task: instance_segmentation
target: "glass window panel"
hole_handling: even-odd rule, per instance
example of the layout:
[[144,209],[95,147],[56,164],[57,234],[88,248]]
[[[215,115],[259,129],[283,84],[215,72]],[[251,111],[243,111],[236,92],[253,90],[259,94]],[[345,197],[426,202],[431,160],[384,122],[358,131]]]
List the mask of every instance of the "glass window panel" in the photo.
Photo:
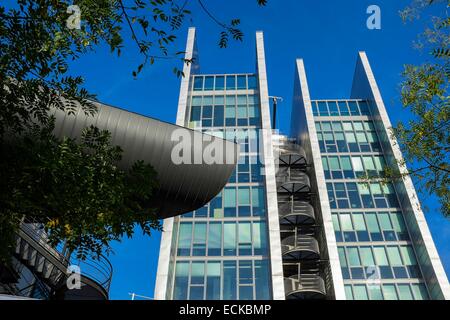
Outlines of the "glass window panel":
[[335,136],[335,140],[338,141],[345,141],[345,138],[344,133],[338,132],[340,133],[336,133],[334,134]]
[[192,98],[192,106],[201,106],[202,104],[202,96],[196,96]]
[[181,223],[180,226],[179,232],[178,251],[178,255],[185,256],[191,255],[190,254],[190,250],[192,238],[192,223]]
[[333,226],[335,231],[339,231],[341,230],[340,227],[339,220],[337,214],[333,214],[332,216]]
[[345,285],[345,292],[347,300],[354,300],[352,289],[351,285]]
[[358,143],[367,143],[367,139],[365,133],[363,132],[358,132],[356,135]]
[[383,171],[385,167],[385,162],[383,157],[381,156],[374,156],[374,161],[376,170],[381,171]]
[[194,91],[199,91],[203,90],[203,78],[202,76],[198,76],[194,78]]
[[356,232],[357,231],[366,231],[366,226],[364,221],[364,217],[362,213],[355,213],[351,216],[353,216],[353,219]]
[[315,126],[317,131],[320,132],[321,130],[321,126],[320,122],[315,122]]
[[353,231],[353,227],[350,214],[340,214],[340,219],[343,232],[344,231]]
[[355,171],[360,172],[364,171],[363,165],[360,157],[352,157],[352,164]]
[[248,116],[251,118],[257,117],[258,115],[258,109],[257,111],[258,106],[254,105],[249,105],[248,110]]
[[403,265],[400,254],[399,248],[397,247],[387,247],[387,251],[390,263],[393,266],[399,266]]
[[337,102],[335,101],[328,101],[328,107],[330,111],[330,115],[333,116],[339,116],[339,112]]
[[257,84],[257,79],[255,75],[249,75],[248,78],[248,89],[257,89],[258,85]]
[[203,106],[207,105],[208,106],[212,106],[213,104],[213,96],[204,96],[203,99]]
[[389,264],[387,257],[386,252],[384,247],[374,247],[374,252],[375,258],[377,265],[382,266],[388,266]]
[[237,115],[239,119],[244,119],[248,117],[247,114],[247,106],[245,105],[238,105],[237,111]]
[[323,167],[325,171],[329,170],[327,158],[326,157],[322,157],[322,161]]
[[235,118],[236,116],[236,109],[234,105],[232,106],[226,106],[225,114],[226,118]]
[[343,122],[343,127],[345,131],[353,131],[352,123],[350,122]]
[[224,271],[223,284],[224,288],[223,289],[223,299],[226,300],[235,300],[237,297],[237,278],[236,261],[224,261],[223,264]]
[[333,170],[341,170],[340,166],[339,159],[338,157],[329,157],[329,161],[330,169]]
[[225,80],[224,76],[216,76],[215,83],[215,90],[224,90],[225,88]]
[[355,300],[368,300],[368,297],[366,287],[365,285],[354,285],[353,288],[354,296]]
[[334,141],[333,134],[331,133],[325,133],[324,136],[325,141],[329,142],[334,143]]
[[266,253],[264,252],[267,247],[266,222],[254,222],[253,225],[253,245],[255,250],[255,254],[258,255],[262,255]]
[[376,232],[374,233],[380,232],[379,226],[377,221],[376,214],[372,213],[368,213],[370,214],[366,214],[367,223],[369,232]]
[[369,186],[365,183],[358,183],[358,190],[361,195],[370,195],[370,193]]
[[247,89],[246,76],[244,75],[239,75],[241,76],[237,76],[237,89],[242,90],[243,90]]
[[349,101],[348,103],[350,111],[352,116],[360,115],[358,108],[358,106],[356,102],[354,101]]
[[253,286],[239,286],[239,300],[253,300]]
[[360,252],[362,263],[362,265],[367,267],[376,265],[375,264],[375,263],[371,248],[369,247],[362,247],[360,248]]
[[216,256],[221,255],[222,232],[222,224],[220,223],[210,223],[209,227],[208,242],[208,255],[211,255]]
[[250,188],[248,187],[239,187],[238,192],[238,201],[239,205],[250,205]]
[[204,90],[213,90],[214,88],[214,77],[212,76],[206,76],[205,79],[204,86]]
[[318,102],[318,104],[319,112],[320,116],[327,116],[329,115],[327,106],[326,102]]
[[370,190],[373,195],[381,195],[383,194],[381,189],[381,185],[378,183],[371,183],[370,186]]
[[356,120],[353,124],[356,131],[362,131],[364,130],[362,122],[357,121]]
[[389,218],[389,215],[390,214],[382,212],[384,213],[379,213],[378,216],[379,222],[382,229],[383,230],[392,230],[393,228],[391,222]]
[[340,247],[338,247],[339,260],[340,260],[341,267],[347,267],[347,264],[345,252],[344,248]]
[[268,260],[260,260],[254,262],[255,266],[255,282],[256,300],[269,300],[271,297],[270,290],[267,290],[270,286],[269,271]]
[[359,266],[361,265],[358,253],[358,249],[355,247],[348,247],[347,249],[347,253],[348,261],[350,266]]
[[356,141],[356,137],[354,133],[352,132],[346,132],[345,135],[346,139],[348,143],[355,143]]
[[405,265],[410,266],[417,265],[417,262],[413,248],[409,246],[401,246],[400,248],[403,259],[403,260],[405,263]]
[[395,194],[395,191],[392,185],[392,184],[388,183],[390,184],[384,184],[382,185],[383,191],[384,193],[388,195],[391,194]]
[[236,76],[234,75],[228,75],[226,78],[226,86],[227,90],[235,90],[236,88]]
[[368,288],[369,293],[371,301],[372,300],[383,300],[383,295],[381,289],[382,288],[378,285],[369,285]]
[[234,188],[225,188],[224,191],[224,206],[227,207],[236,207],[236,189]]
[[332,126],[334,131],[336,132],[337,131],[343,131],[343,128],[341,122],[332,122]]
[[394,285],[386,284],[388,285],[383,285],[383,289],[384,299],[387,300],[398,300],[398,298],[396,290],[395,285]]
[[371,156],[363,156],[363,160],[364,166],[366,170],[375,170],[375,164]]
[[368,141],[369,142],[371,143],[379,141],[378,140],[375,132],[371,131],[367,131],[369,132],[365,132],[367,133]]
[[257,95],[248,95],[248,104],[253,104],[257,105],[259,104],[259,100]]
[[412,290],[414,294],[415,300],[427,300],[428,298],[428,293],[425,285],[423,284],[412,284]]
[[392,213],[391,216],[393,225],[396,232],[406,232],[406,226],[403,217],[402,213],[398,212],[396,213]]
[[372,122],[366,121],[364,123],[364,129],[367,131],[375,131],[375,128]]
[[259,208],[263,208],[265,206],[264,199],[264,188],[262,187],[253,187],[252,190],[252,203],[253,207]]
[[247,96],[245,95],[238,95],[237,98],[237,104],[240,105],[247,105]]
[[228,105],[232,106],[236,105],[236,96],[232,95],[228,95],[224,98],[226,98],[226,103],[227,107]]
[[239,261],[239,284],[253,284],[253,278],[252,261],[241,261],[243,260]]
[[207,282],[206,299],[209,300],[220,300],[220,291],[221,269],[221,263],[219,262],[208,262],[207,267]]
[[240,222],[238,226],[239,232],[239,243],[251,243],[251,223],[249,222]]
[[219,96],[215,96],[214,99],[214,104],[217,105],[223,106],[225,103],[225,97],[221,95]]
[[349,112],[347,104],[345,101],[340,101],[339,103],[338,101],[339,111],[340,109],[340,114],[343,116],[348,116],[349,114]]
[[206,223],[195,223],[194,228],[194,242],[198,243],[202,243],[206,242]]
[[189,262],[178,262],[176,263],[175,274],[175,279],[173,297],[174,300],[183,300],[187,299],[188,295],[189,273]]
[[224,122],[224,107],[222,106],[217,106],[217,104],[214,108],[214,126],[219,126],[217,127],[223,126]]
[[331,123],[329,122],[323,122],[321,123],[322,129],[322,131],[332,131],[331,127]]
[[227,255],[235,255],[236,247],[236,226],[235,222],[226,222],[224,225],[224,254]]
[[344,170],[352,171],[352,166],[351,162],[350,157],[346,156],[342,156],[340,159],[343,171]]
[[201,107],[197,106],[193,106],[191,110],[191,121],[200,121],[201,119]]
[[411,287],[407,284],[400,284],[398,285],[400,300],[413,300],[413,297],[410,288]]
[[205,267],[205,263],[203,262],[202,262],[194,261],[196,262],[192,262],[191,269],[191,284],[203,284],[204,282]]

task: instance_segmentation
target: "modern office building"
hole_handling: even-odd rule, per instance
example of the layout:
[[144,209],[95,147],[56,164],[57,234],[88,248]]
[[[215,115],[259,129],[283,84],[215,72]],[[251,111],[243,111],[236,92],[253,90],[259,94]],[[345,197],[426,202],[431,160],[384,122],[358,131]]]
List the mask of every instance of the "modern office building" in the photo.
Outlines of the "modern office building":
[[401,156],[399,148],[389,133],[390,123],[376,82],[365,53],[359,52],[350,98],[342,100],[311,100],[303,60],[296,60],[296,66],[290,136],[283,136],[272,130],[263,36],[262,32],[256,32],[256,71],[251,74],[201,74],[193,27],[188,32],[186,59],[194,58],[194,63],[184,66],[178,107],[177,124],[239,143],[241,147],[241,155],[237,168],[221,193],[205,206],[187,214],[170,218],[164,222],[155,292],[155,299],[225,300],[292,299],[416,299],[450,299],[449,284],[409,177],[391,184],[381,183],[375,179],[367,181],[362,176],[380,174],[386,165],[396,166]]

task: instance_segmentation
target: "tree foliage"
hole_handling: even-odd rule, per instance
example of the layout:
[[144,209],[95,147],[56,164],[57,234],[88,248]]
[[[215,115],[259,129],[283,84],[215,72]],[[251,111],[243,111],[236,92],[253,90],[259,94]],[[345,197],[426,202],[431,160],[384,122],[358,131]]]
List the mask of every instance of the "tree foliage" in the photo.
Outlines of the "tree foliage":
[[[54,244],[66,240],[69,247],[83,255],[92,252],[96,254],[109,248],[110,241],[120,239],[123,235],[132,236],[134,224],[140,225],[145,234],[150,234],[152,228],[161,228],[149,201],[155,186],[155,173],[149,165],[138,162],[127,172],[117,167],[122,151],[114,146],[110,146],[109,133],[87,127],[81,141],[58,139],[52,135],[53,119],[49,116],[54,108],[73,114],[79,104],[87,115],[95,115],[95,95],[84,88],[83,77],[71,71],[71,62],[103,45],[108,46],[112,53],[120,56],[125,48],[126,39],[130,38],[141,58],[132,74],[137,77],[144,67],[162,59],[172,59],[177,63],[191,63],[183,58],[184,52],[174,49],[176,33],[193,14],[190,8],[194,3],[220,28],[220,47],[226,47],[229,39],[242,40],[243,34],[238,28],[240,19],[232,19],[230,23],[223,23],[209,10],[203,0],[77,0],[75,4],[80,8],[81,18],[80,28],[72,28],[67,24],[73,13],[67,9],[73,4],[73,0],[19,0],[13,4],[0,4],[0,135],[1,158],[0,163],[0,239],[3,249],[11,247],[14,234],[23,216],[44,222]],[[175,66],[174,73],[183,77],[182,71]],[[257,5],[264,6],[267,0],[257,0]]]
[[[450,158],[450,101],[449,88],[450,66],[449,62],[450,54],[450,38],[449,34],[450,22],[447,11],[450,1],[446,0],[416,0],[401,13],[402,18],[406,21],[420,18],[420,14],[430,6],[435,5],[442,15],[432,17],[430,24],[416,43],[416,47],[429,53],[425,62],[420,65],[406,65],[402,75],[404,79],[401,89],[401,97],[404,108],[410,111],[413,117],[408,122],[400,123],[392,130],[392,134],[396,136],[403,151],[405,159],[398,164],[404,168],[407,162],[411,169],[409,173],[419,185],[419,190],[427,193],[436,195],[440,201],[443,214],[447,216],[450,214],[450,192],[449,188]],[[389,170],[386,175],[391,178],[397,178],[405,175],[396,170]]]

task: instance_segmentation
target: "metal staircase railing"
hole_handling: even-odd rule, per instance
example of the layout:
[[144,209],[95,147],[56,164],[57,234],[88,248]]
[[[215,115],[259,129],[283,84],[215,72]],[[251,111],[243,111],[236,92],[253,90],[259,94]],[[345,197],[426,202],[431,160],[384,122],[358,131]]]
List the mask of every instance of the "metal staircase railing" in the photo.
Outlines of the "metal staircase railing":
[[81,282],[85,285],[89,285],[99,291],[102,296],[106,299],[108,298],[109,290],[112,277],[112,267],[107,258],[102,255],[95,259],[88,257],[84,260],[80,260],[76,258],[76,253],[69,253],[63,244],[61,244],[55,247],[49,244],[48,235],[43,228],[41,223],[33,221],[22,222],[16,236],[16,240],[15,257],[30,270],[33,274],[50,288],[53,294],[59,290],[65,288],[65,281],[68,277],[70,273],[69,266],[79,266],[81,273]]
[[285,277],[285,294],[288,299],[322,299],[326,297],[326,285],[321,275],[320,262],[321,256],[319,244],[316,238],[316,218],[313,206],[309,202],[311,198],[311,183],[307,171],[308,166],[306,154],[302,148],[281,135],[278,139],[279,144],[275,146],[279,154],[279,167],[276,176],[280,225],[282,234],[292,234],[281,241],[282,256],[285,276],[293,274],[293,267],[297,269],[294,276]]

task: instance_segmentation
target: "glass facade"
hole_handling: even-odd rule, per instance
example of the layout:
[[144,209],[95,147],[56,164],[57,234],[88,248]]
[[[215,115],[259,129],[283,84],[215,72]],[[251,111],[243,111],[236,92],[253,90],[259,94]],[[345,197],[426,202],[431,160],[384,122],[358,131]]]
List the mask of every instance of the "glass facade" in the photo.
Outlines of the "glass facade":
[[240,143],[241,157],[237,167],[222,192],[204,207],[175,219],[167,295],[169,299],[210,300],[248,300],[271,299],[270,265],[269,260],[265,180],[262,174],[263,168],[258,158],[259,135],[258,131],[261,127],[260,106],[256,74],[239,74],[237,75],[197,75],[192,77],[186,122],[187,127]]
[[[330,204],[347,299],[362,300],[421,300],[428,299],[428,291],[423,279],[405,222],[396,191],[391,184],[375,180],[383,174],[386,163],[367,100],[343,100],[323,101],[312,101],[313,110]],[[369,181],[367,177],[375,178]]]

